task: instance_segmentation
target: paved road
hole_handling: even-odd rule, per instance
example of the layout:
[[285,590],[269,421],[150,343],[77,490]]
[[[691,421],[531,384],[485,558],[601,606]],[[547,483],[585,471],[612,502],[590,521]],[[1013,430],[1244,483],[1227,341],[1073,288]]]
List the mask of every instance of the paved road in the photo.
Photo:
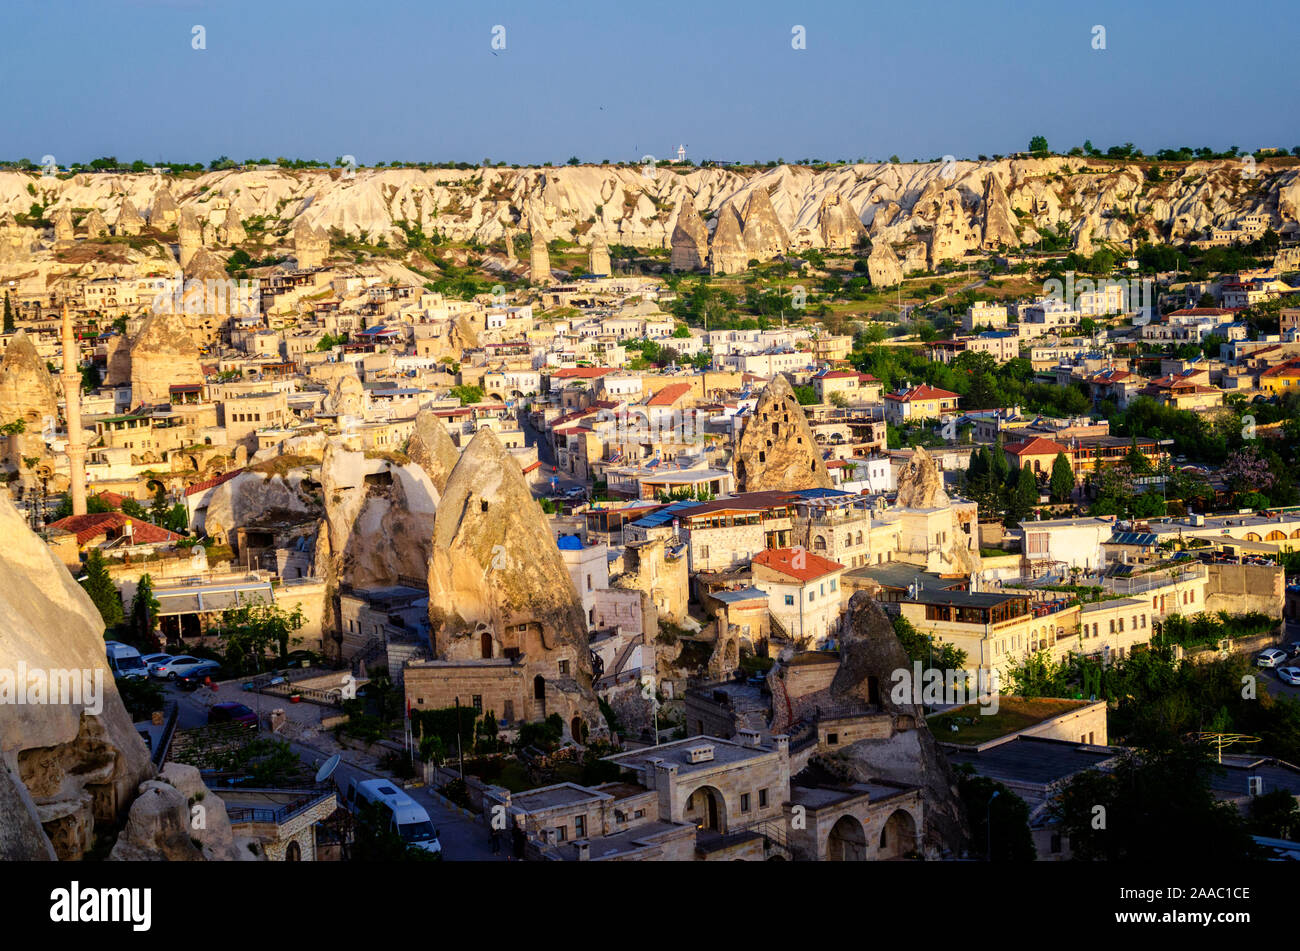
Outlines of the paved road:
[[[340,786],[349,779],[394,778],[392,774],[378,769],[375,756],[338,746],[329,732],[318,732],[321,716],[333,711],[311,703],[289,704],[284,699],[243,691],[236,680],[219,686],[214,696],[202,690],[191,692],[182,691],[170,684],[163,684],[168,699],[177,701],[179,709],[178,729],[190,729],[207,724],[208,702],[236,701],[259,711],[263,720],[273,708],[283,708],[293,724],[289,729],[297,736],[286,736],[292,749],[312,772],[336,752],[343,758],[332,779]],[[411,787],[405,791],[426,809],[439,833],[445,861],[505,861],[505,852],[493,855],[487,831],[479,820],[469,818],[458,809],[446,806],[443,800],[425,787]]]

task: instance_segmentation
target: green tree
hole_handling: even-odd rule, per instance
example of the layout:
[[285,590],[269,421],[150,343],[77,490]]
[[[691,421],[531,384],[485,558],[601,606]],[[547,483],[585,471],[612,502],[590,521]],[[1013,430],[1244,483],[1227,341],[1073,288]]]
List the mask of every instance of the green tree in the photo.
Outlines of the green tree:
[[1204,748],[1175,742],[1159,749],[1134,750],[1123,754],[1110,772],[1089,770],[1070,779],[1050,808],[1067,834],[1075,860],[1089,861],[1221,862],[1246,860],[1255,852],[1244,821],[1233,805],[1217,801],[1211,790],[1209,780],[1216,767]]
[[477,403],[483,401],[484,393],[482,387],[475,385],[461,385],[451,388],[450,393],[461,401],[462,406]]
[[15,322],[9,292],[6,290],[4,300],[3,323],[3,333],[8,334],[14,333],[15,328]]
[[301,641],[293,635],[306,623],[301,606],[297,606],[290,612],[277,605],[257,600],[223,612],[220,636],[225,647],[228,662],[235,666],[261,669],[261,662],[269,651],[274,651],[281,660],[288,654],[290,646]]
[[131,622],[139,639],[147,643],[152,638],[158,621],[158,614],[160,603],[153,594],[152,577],[146,572],[139,580],[131,610]]
[[1023,799],[999,782],[976,774],[970,764],[962,764],[956,767],[958,790],[970,823],[972,853],[985,856],[989,861],[1006,861],[1027,862],[1034,861],[1037,856],[1029,824],[1030,809]]
[[1048,141],[1043,135],[1034,135],[1029,142],[1029,151],[1036,155],[1046,155],[1049,151]]
[[97,548],[92,548],[88,553],[85,565],[85,575],[80,581],[83,588],[97,607],[106,627],[113,627],[123,622],[124,614],[120,593],[110,577],[104,558]]
[[171,510],[165,490],[160,484],[155,492],[149,512],[149,520],[156,525],[163,525]]
[[1050,495],[1052,502],[1059,504],[1069,502],[1075,485],[1074,474],[1064,453],[1058,453],[1052,467],[1050,482]]

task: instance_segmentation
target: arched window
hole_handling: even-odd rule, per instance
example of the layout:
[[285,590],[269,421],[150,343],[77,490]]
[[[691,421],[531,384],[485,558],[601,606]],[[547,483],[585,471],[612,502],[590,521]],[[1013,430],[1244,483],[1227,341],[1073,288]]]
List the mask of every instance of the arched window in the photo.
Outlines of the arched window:
[[813,549],[816,551],[825,551],[827,547],[826,541],[823,536],[818,535],[814,538]]

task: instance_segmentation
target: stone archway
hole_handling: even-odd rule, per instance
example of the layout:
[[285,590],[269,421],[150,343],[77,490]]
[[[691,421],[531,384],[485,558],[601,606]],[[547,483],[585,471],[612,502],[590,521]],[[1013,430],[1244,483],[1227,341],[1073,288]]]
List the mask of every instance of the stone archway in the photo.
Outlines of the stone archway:
[[705,785],[698,788],[687,797],[684,812],[685,821],[692,822],[701,830],[710,832],[723,833],[727,832],[727,819],[725,799],[719,790],[709,785]]
[[867,857],[867,838],[865,829],[860,820],[851,815],[843,815],[832,827],[829,834],[826,849],[827,861],[865,861]]
[[878,843],[877,858],[881,860],[900,859],[916,849],[916,821],[905,809],[898,809],[891,814],[881,830]]

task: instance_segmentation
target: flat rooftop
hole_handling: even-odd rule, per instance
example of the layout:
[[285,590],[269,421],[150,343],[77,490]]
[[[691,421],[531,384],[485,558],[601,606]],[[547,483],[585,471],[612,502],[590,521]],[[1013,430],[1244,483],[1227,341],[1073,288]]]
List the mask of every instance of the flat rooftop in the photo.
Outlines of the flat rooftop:
[[981,751],[944,749],[951,763],[969,763],[978,774],[1002,781],[1012,781],[1038,785],[1046,785],[1069,777],[1079,772],[1101,766],[1117,754],[1109,748],[1084,746],[1066,741],[1027,737],[1018,737],[1013,740]]
[[[679,776],[742,763],[774,752],[771,748],[742,746],[729,740],[704,735],[607,757],[606,760],[623,767],[635,769],[652,769],[651,760],[659,759],[677,766]],[[713,746],[714,757],[706,762],[690,763],[688,756],[688,750],[701,745]]]

